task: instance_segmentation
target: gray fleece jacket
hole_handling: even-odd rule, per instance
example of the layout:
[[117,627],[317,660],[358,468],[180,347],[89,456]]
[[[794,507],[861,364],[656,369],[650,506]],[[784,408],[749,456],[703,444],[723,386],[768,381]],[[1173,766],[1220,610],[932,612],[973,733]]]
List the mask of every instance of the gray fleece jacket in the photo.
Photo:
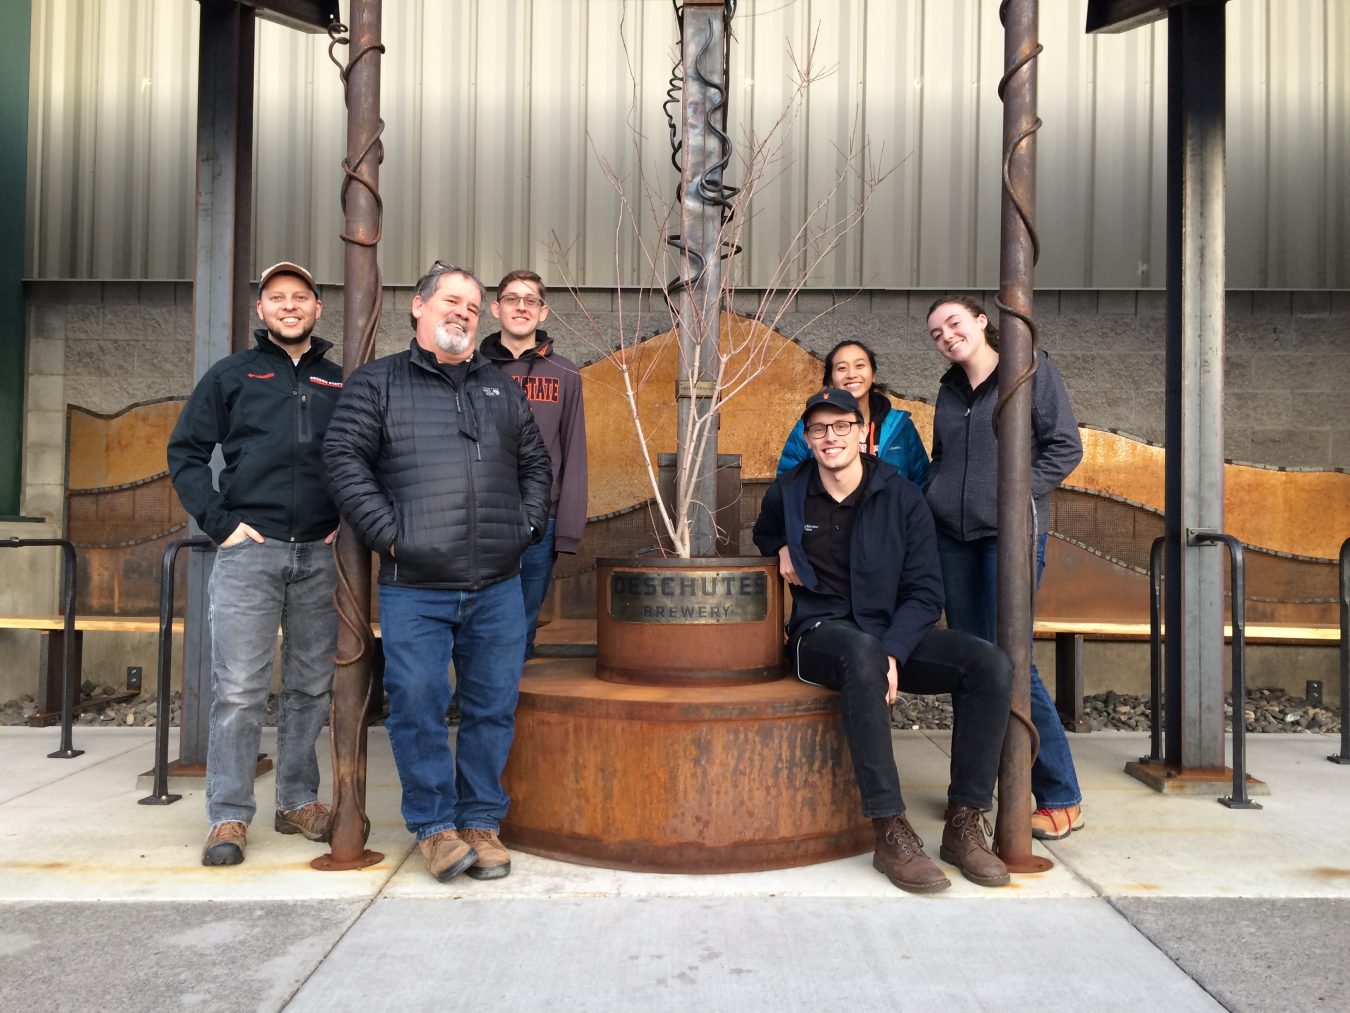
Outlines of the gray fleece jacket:
[[[997,443],[992,426],[993,411],[998,398],[997,371],[972,391],[963,368],[954,364],[941,379],[934,420],[932,459],[927,497],[938,530],[962,542],[997,535]],[[1033,378],[1033,451],[1031,485],[1036,508],[1038,535],[1048,532],[1049,495],[1075,468],[1083,456],[1082,444],[1062,376],[1044,352],[1038,352],[1039,367]]]

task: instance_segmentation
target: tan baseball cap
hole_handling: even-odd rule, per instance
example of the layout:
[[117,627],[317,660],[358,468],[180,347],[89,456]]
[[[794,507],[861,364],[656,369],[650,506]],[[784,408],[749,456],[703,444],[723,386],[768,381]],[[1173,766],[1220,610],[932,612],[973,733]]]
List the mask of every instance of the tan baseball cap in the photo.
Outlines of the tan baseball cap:
[[259,291],[263,289],[271,278],[279,274],[293,274],[303,279],[317,296],[317,288],[310,272],[304,268],[292,262],[280,262],[273,265],[262,272],[259,282]]

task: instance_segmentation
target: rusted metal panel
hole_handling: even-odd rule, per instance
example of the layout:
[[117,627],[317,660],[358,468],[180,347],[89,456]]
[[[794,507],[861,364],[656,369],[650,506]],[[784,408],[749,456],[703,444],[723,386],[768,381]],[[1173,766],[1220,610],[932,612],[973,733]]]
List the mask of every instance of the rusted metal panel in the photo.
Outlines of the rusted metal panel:
[[[667,6],[614,0],[421,2],[388,0],[385,35],[401,56],[388,67],[386,282],[409,285],[436,256],[451,256],[492,278],[504,266],[529,266],[559,283],[543,242],[554,232],[573,249],[580,284],[614,284],[616,200],[595,159],[604,156],[636,188],[639,167],[669,193],[675,186],[661,113],[676,31]],[[856,126],[894,176],[878,193],[867,222],[813,284],[838,287],[996,286],[998,4],[973,0],[814,1],[740,0],[732,78],[731,137],[765,131],[787,103],[793,67],[820,30],[818,64],[839,69],[821,82],[747,228],[742,283],[763,285],[793,227],[836,164],[836,144]],[[35,278],[190,278],[198,4],[180,0],[34,0],[27,273]],[[1350,42],[1345,5],[1314,0],[1246,0],[1229,4],[1230,284],[1236,288],[1350,288],[1350,213],[1342,166],[1350,112]],[[1045,287],[1161,287],[1165,88],[1159,83],[1167,29],[1161,22],[1119,35],[1084,35],[1088,0],[1069,0],[1044,10],[1046,127],[1041,162],[1054,202],[1043,202],[1046,254],[1039,280]],[[341,281],[335,165],[343,152],[341,92],[326,74],[326,39],[265,22],[258,27],[256,264],[294,258],[312,267],[321,283]],[[630,285],[640,275],[641,252],[625,240],[617,270]]]
[[866,853],[875,843],[870,820],[864,818],[838,711],[838,695],[791,679],[751,686],[704,689],[613,685],[594,678],[594,661],[559,658],[531,666],[532,675],[522,680],[515,741],[502,781],[513,803],[501,830],[504,841],[518,849],[578,863],[636,871],[727,873],[792,867]]

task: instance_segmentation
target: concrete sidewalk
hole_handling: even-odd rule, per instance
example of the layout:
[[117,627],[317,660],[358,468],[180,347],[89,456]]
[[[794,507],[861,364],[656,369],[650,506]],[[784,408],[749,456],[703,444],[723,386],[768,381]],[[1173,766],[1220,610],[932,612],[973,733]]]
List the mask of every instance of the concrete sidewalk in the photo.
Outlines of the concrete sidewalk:
[[[1232,812],[1208,799],[1158,796],[1123,773],[1123,764],[1147,749],[1142,734],[1106,733],[1070,737],[1085,794],[1086,830],[1048,848],[1056,869],[993,891],[973,887],[952,870],[953,889],[924,899],[896,891],[862,857],[798,870],[726,876],[624,874],[516,855],[507,880],[439,884],[428,876],[398,813],[398,784],[384,731],[372,729],[368,788],[373,847],[386,861],[361,872],[320,874],[307,865],[325,847],[270,831],[273,776],[258,781],[259,813],[244,866],[207,870],[198,863],[205,822],[199,791],[168,807],[139,807],[135,778],[152,764],[151,730],[77,729],[78,760],[49,760],[55,730],[0,729],[0,1010],[554,1009],[565,1010],[763,1009],[1042,1010],[1048,1006],[1096,1010],[1350,1010],[1350,770],[1325,762],[1331,739],[1314,736],[1249,737],[1252,772],[1272,786],[1261,811]],[[912,820],[935,856],[945,789],[949,733],[898,732],[894,740]],[[267,730],[262,749],[274,752],[274,730]]]

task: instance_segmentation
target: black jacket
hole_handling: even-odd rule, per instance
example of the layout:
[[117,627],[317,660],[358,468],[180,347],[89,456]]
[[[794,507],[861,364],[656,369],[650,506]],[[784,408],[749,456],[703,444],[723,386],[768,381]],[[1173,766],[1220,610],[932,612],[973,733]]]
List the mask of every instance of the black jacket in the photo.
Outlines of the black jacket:
[[409,349],[362,366],[351,373],[324,442],[328,492],[366,544],[381,555],[379,584],[475,591],[518,574],[521,552],[546,532],[552,479],[550,459],[520,386],[475,351],[459,390],[415,339]]
[[[255,331],[256,347],[220,360],[202,377],[185,406],[170,437],[167,456],[174,489],[183,505],[207,535],[220,544],[244,521],[266,537],[290,541],[312,541],[324,538],[337,527],[338,512],[323,488],[322,440],[343,387],[341,367],[324,359],[332,343],[316,337],[296,367],[288,354],[261,329]],[[216,445],[220,443],[225,463],[217,492],[212,479],[211,459]]]
[[783,545],[788,545],[793,566],[803,586],[792,586],[793,608],[787,627],[790,651],[801,633],[824,620],[852,618],[863,631],[879,639],[886,653],[902,664],[941,615],[944,604],[943,585],[932,518],[920,489],[889,463],[880,460],[859,507],[850,542],[851,606],[843,596],[817,590],[818,581],[802,547],[805,502],[811,469],[818,467],[812,458],[779,475],[766,492],[753,533],[755,544],[767,556],[776,556]]
[[[934,416],[932,461],[926,497],[938,528],[954,539],[967,541],[997,535],[997,443],[992,426],[992,415],[998,397],[997,370],[972,392],[964,370],[955,364],[942,377]],[[1072,472],[1083,456],[1082,444],[1062,376],[1043,351],[1038,353],[1038,368],[1032,379],[1033,450],[1031,488],[1036,510],[1038,535],[1048,532],[1050,492]]]

